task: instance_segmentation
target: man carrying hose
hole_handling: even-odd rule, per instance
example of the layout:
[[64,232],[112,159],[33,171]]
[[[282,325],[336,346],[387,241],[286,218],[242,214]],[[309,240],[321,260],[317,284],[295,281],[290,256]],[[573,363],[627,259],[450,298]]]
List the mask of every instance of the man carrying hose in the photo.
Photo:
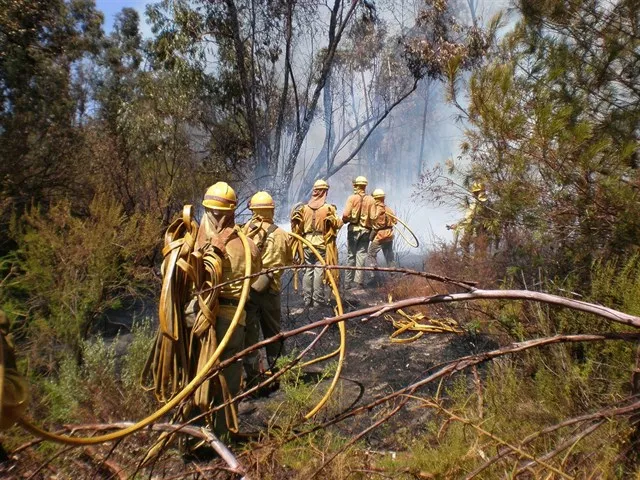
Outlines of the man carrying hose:
[[[381,189],[374,189],[372,196],[375,201],[374,213],[371,219],[372,228],[370,236],[371,240],[368,250],[367,262],[368,266],[378,266],[377,259],[378,253],[382,250],[386,263],[388,267],[394,266],[393,239],[394,241],[393,227],[397,223],[394,213],[389,207],[385,205],[385,192]],[[375,271],[372,277],[375,278]]]
[[[335,206],[326,202],[329,186],[325,180],[317,180],[314,184],[311,198],[308,203],[294,207],[291,216],[291,228],[293,232],[302,236],[314,246],[328,264],[337,265],[338,260],[337,255],[336,238],[337,232],[343,224],[337,216],[337,210]],[[306,269],[303,279],[303,295],[305,307],[317,306],[326,304],[324,296],[324,276],[329,275],[336,275],[337,271],[325,273],[322,268]],[[320,263],[316,256],[306,245],[302,249],[303,260],[305,264],[319,265]]]
[[[269,193],[262,191],[254,194],[249,203],[249,208],[252,212],[252,218],[243,228],[244,233],[254,241],[261,255],[263,270],[289,265],[291,261],[291,247],[287,233],[274,223],[275,202]],[[262,274],[253,282],[247,307],[245,347],[258,343],[260,329],[265,340],[280,333],[281,321],[281,278],[283,270]],[[247,387],[250,388],[260,382],[259,352],[255,351],[244,358],[244,368],[247,378]],[[277,359],[283,352],[283,341],[267,345],[266,350],[269,369],[273,371]]]
[[[197,234],[194,251],[205,252],[212,247],[222,260],[221,267],[220,284],[245,276],[245,252],[237,231],[234,217],[237,201],[235,191],[226,182],[218,182],[207,189],[202,205],[206,208]],[[238,306],[242,288],[242,280],[220,287],[218,298],[219,307],[215,319],[215,345],[201,345],[200,350],[200,357],[204,351],[212,351],[226,334]],[[233,397],[239,392],[241,382],[242,366],[238,361],[222,369],[220,381],[212,382],[213,397],[212,405],[221,405],[228,396]],[[243,312],[239,322],[220,358],[221,361],[230,358],[244,348],[246,313]],[[225,409],[217,411],[213,419],[214,432],[219,436],[228,434],[228,423],[230,419],[225,417]],[[258,273],[261,269],[261,261],[260,254],[254,242],[249,239],[249,245],[251,252],[251,273]],[[207,406],[198,404],[196,395],[196,405],[202,410]],[[207,358],[199,358],[201,363],[206,362]]]
[[[348,223],[347,244],[348,252],[347,265],[359,267],[364,267],[370,240],[369,238],[371,231],[371,218],[374,214],[375,202],[371,196],[366,194],[367,179],[363,176],[359,176],[354,179],[353,183],[354,193],[348,197],[342,216],[343,223]],[[356,271],[352,270],[347,270],[345,274],[345,284],[346,288],[357,287],[362,287],[364,282],[364,272],[360,270]]]

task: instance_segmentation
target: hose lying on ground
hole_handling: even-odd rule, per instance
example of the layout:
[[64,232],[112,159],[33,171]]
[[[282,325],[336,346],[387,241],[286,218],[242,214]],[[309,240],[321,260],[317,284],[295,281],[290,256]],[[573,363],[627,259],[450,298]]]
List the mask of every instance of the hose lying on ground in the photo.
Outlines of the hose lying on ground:
[[[390,339],[391,343],[408,343],[417,340],[426,333],[463,333],[462,329],[450,319],[442,319],[426,318],[423,314],[419,313],[412,315],[407,314],[401,310],[397,310],[397,313],[401,315],[402,319],[397,319],[388,314],[384,317],[390,321],[397,330],[391,334]],[[407,332],[418,332],[410,338],[397,338],[402,334]],[[429,323],[422,323],[421,321],[426,319]]]
[[[306,414],[305,418],[308,419],[314,416],[324,405],[327,402],[334,390],[343,367],[346,348],[346,328],[343,321],[338,323],[340,334],[340,345],[338,349],[331,353],[304,363],[302,367],[314,364],[332,357],[339,353],[338,365],[332,381],[326,393],[320,401],[310,412]],[[333,275],[328,275],[324,278],[328,279],[336,300],[337,315],[343,315],[343,310],[342,302],[335,279]],[[307,246],[313,253],[322,265],[326,265],[327,263],[315,247],[307,240],[303,237],[291,231],[290,235],[295,239]]]

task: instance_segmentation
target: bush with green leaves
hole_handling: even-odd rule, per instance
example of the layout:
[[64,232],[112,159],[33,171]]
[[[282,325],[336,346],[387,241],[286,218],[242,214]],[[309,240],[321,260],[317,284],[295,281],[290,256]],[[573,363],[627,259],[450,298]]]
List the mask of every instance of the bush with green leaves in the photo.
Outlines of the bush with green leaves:
[[81,342],[82,363],[78,363],[76,358],[70,353],[63,354],[56,373],[43,377],[33,376],[35,402],[39,406],[37,414],[45,416],[47,421],[62,423],[85,421],[136,420],[148,414],[156,405],[151,396],[144,393],[139,380],[154,339],[150,321],[145,321],[134,323],[125,353],[121,356],[117,356],[118,344],[124,340],[120,335],[106,341],[100,336]]
[[119,306],[122,297],[152,286],[154,281],[148,262],[160,238],[160,224],[149,215],[137,214],[126,216],[121,206],[110,198],[98,196],[90,203],[86,217],[73,216],[70,203],[64,201],[51,205],[46,213],[34,206],[11,230],[19,248],[15,255],[17,272],[11,286],[11,298],[22,301],[22,311],[33,342],[37,342],[38,349],[48,349],[55,345],[62,345],[78,352],[82,341],[86,338],[95,322],[105,310]]

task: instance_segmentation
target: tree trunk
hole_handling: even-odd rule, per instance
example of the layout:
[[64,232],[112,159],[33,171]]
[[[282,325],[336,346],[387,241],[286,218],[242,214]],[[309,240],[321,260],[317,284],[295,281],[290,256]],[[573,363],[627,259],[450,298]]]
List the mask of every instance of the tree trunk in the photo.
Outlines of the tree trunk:
[[325,136],[321,150],[312,162],[304,176],[301,186],[298,191],[296,197],[297,202],[306,199],[312,188],[314,182],[319,178],[324,165],[327,165],[328,171],[332,147],[334,143],[333,126],[333,100],[331,80],[331,74],[329,74],[323,93],[324,122],[325,126]]

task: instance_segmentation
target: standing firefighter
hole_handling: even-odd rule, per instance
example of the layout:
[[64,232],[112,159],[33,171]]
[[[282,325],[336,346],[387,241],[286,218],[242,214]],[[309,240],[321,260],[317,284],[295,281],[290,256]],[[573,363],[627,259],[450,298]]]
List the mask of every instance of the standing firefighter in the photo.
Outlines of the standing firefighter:
[[482,204],[487,201],[487,198],[484,185],[478,182],[474,182],[471,187],[471,192],[474,197],[470,200],[466,199],[466,205],[465,216],[460,222],[451,225],[447,225],[447,229],[454,230],[454,249],[458,244],[458,240],[460,240],[460,245],[465,253],[469,253],[471,243],[477,236],[482,226],[477,225],[477,218],[482,208]]
[[397,223],[394,213],[389,207],[385,205],[385,192],[381,189],[375,189],[372,194],[375,201],[374,213],[371,220],[372,221],[371,242],[368,249],[368,259],[367,264],[370,266],[377,266],[377,255],[382,250],[387,266],[389,267],[394,265],[393,239],[394,241],[393,226]]
[[[311,198],[308,203],[294,207],[291,216],[291,231],[307,239],[319,252],[328,265],[337,265],[338,259],[336,241],[337,233],[342,224],[337,215],[336,206],[326,203],[329,186],[325,180],[317,180],[314,184]],[[328,275],[337,276],[337,270],[323,272],[323,268],[305,269],[303,280],[303,294],[305,306],[321,305],[325,303],[323,287]],[[294,245],[294,251],[298,257],[297,261],[312,265],[321,264],[314,253],[307,246],[302,246],[297,241]]]
[[[366,194],[367,179],[363,176],[357,176],[353,182],[354,193],[348,199],[342,217],[343,222],[348,224],[347,242],[348,252],[347,264],[350,266],[364,267],[367,256],[370,238],[371,228],[371,218],[374,212],[375,202],[371,196]],[[364,280],[364,271],[359,271],[348,270],[345,274],[345,283],[347,288],[351,287],[354,282],[356,286],[363,286]]]
[[[145,372],[145,378],[152,377],[155,396],[161,402],[168,402],[207,365],[229,331],[230,335],[217,361],[222,361],[233,356],[244,348],[246,312],[241,311],[234,325],[233,319],[238,307],[245,273],[259,273],[261,266],[260,255],[254,243],[243,235],[235,225],[234,216],[237,201],[234,190],[224,182],[218,182],[207,189],[203,202],[205,214],[199,227],[193,218],[192,206],[185,206],[182,217],[173,222],[165,234],[164,259],[162,266],[163,281],[159,305],[159,331],[155,346]],[[190,401],[179,413],[180,420],[210,411],[213,407],[225,403],[237,394],[241,385],[242,364],[234,361],[217,375],[206,379],[196,390]],[[230,404],[223,409],[205,415],[205,419],[218,436],[227,436],[229,431],[237,429],[237,418],[234,404]],[[152,457],[166,440],[165,435],[148,456]],[[248,253],[251,265],[245,266],[245,257]]]
[[[226,182],[219,182],[208,188],[202,203],[205,208],[205,214],[198,231],[194,249],[206,256],[207,250],[213,249],[222,259],[220,279],[220,283],[242,278],[245,273],[245,257],[243,245],[236,230],[234,215],[237,202],[235,191]],[[199,347],[198,365],[203,365],[228,330],[238,305],[242,287],[242,280],[220,287],[218,295],[218,309],[213,325],[200,311],[192,331],[192,339],[199,336],[200,344],[195,347]],[[219,381],[213,382],[211,392],[196,392],[196,405],[201,410],[205,410],[212,405],[219,405],[239,392],[243,367],[238,361],[223,369]],[[246,313],[243,312],[240,322],[220,358],[222,362],[244,349]],[[232,421],[228,411],[220,410],[213,418],[214,431],[218,435],[225,435]],[[261,260],[257,247],[250,239],[252,274],[261,270]]]
[[[254,194],[249,203],[249,208],[253,214],[252,218],[243,228],[246,235],[254,241],[261,255],[263,270],[290,264],[291,248],[287,233],[276,225],[273,220],[275,207],[273,199],[269,193],[263,191]],[[271,338],[280,332],[281,308],[281,280],[282,270],[261,274],[252,285],[248,304],[246,309],[247,315],[245,346],[248,347],[258,342],[260,328],[265,339]],[[255,351],[244,359],[244,367],[247,378],[247,384],[249,388],[259,383],[259,353]],[[269,369],[273,371],[277,359],[283,352],[283,340],[266,346]]]

